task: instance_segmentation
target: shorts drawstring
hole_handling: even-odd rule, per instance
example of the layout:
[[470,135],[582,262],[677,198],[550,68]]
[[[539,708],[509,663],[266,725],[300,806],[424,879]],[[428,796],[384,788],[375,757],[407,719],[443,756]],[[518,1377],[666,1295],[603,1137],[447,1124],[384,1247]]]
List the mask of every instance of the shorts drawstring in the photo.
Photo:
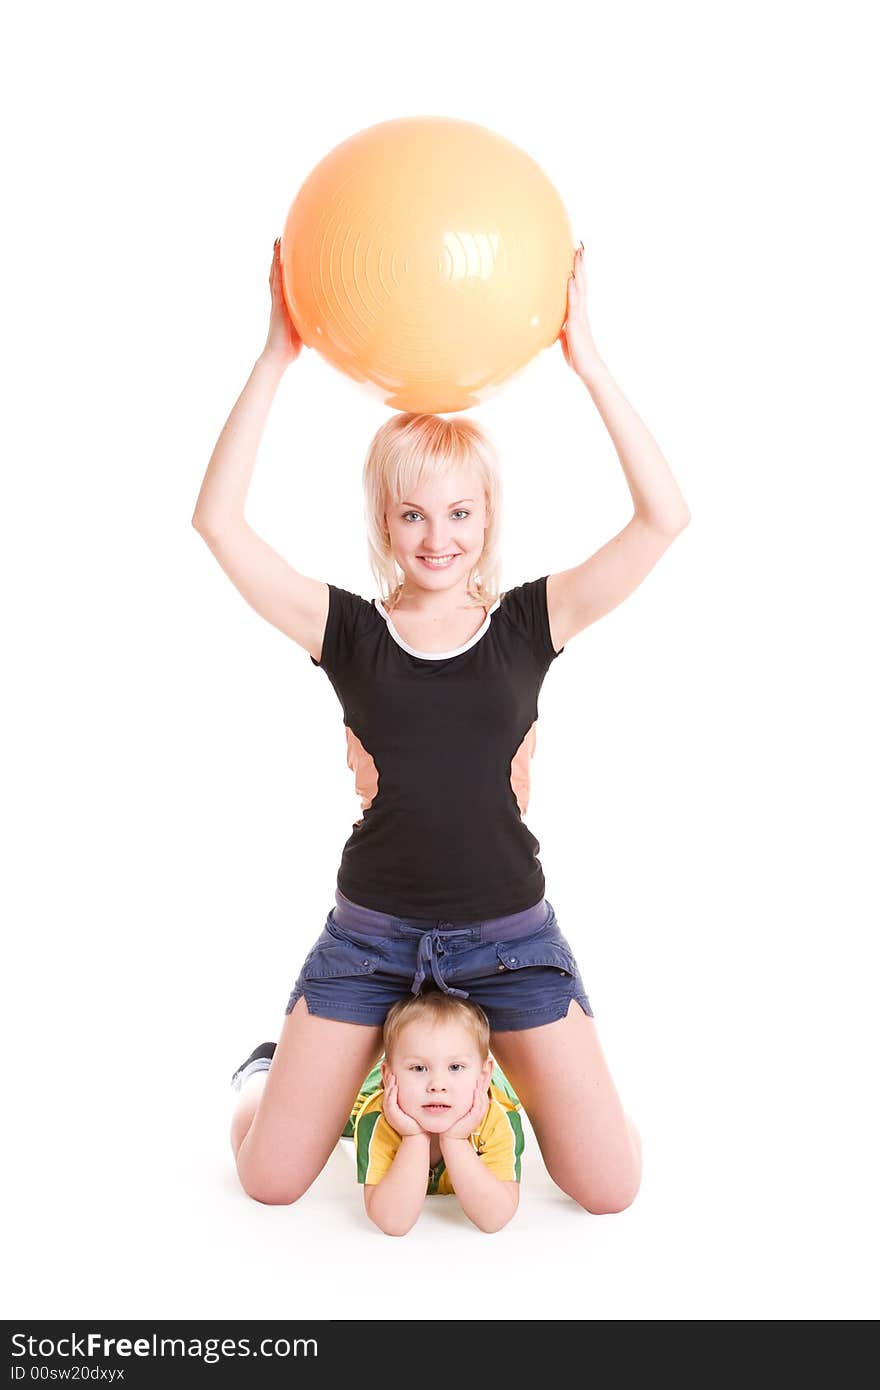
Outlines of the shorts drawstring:
[[430,966],[431,974],[438,988],[449,995],[461,998],[469,998],[468,992],[451,987],[444,979],[437,959],[445,954],[442,931],[435,929],[423,932],[419,941],[416,971],[411,989],[412,994],[417,995],[426,977],[428,964]]

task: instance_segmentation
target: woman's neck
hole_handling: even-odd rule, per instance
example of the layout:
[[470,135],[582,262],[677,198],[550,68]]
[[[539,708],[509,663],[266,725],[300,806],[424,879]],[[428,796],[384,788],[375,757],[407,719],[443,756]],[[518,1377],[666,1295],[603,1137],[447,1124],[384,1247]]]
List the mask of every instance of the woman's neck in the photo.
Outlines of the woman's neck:
[[404,613],[427,622],[441,623],[462,612],[476,610],[481,605],[470,603],[468,591],[464,589],[453,593],[434,596],[423,591],[412,593],[402,592],[393,607],[387,610],[393,615],[398,612]]

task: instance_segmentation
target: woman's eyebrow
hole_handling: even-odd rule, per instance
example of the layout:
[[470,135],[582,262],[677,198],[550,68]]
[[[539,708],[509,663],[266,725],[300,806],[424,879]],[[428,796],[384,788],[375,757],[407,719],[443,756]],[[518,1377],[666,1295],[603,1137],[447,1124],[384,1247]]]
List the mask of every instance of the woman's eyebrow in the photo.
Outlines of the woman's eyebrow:
[[[403,501],[399,505],[410,507],[413,507],[419,510],[425,510],[420,504]],[[459,505],[460,502],[468,501],[472,502],[475,500],[471,498],[463,498],[449,504],[449,507],[453,507]]]

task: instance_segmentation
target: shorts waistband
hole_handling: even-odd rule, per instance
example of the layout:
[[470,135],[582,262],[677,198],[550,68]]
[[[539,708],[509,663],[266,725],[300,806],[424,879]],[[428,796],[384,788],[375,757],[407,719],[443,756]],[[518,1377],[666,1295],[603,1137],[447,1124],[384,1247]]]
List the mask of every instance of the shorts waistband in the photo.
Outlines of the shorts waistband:
[[336,906],[332,913],[333,919],[341,928],[376,936],[425,934],[455,937],[457,933],[470,934],[477,940],[489,942],[512,939],[528,935],[544,926],[552,915],[552,906],[546,898],[522,911],[504,916],[467,922],[455,922],[438,919],[400,917],[364,907],[349,900],[337,889],[335,893]]

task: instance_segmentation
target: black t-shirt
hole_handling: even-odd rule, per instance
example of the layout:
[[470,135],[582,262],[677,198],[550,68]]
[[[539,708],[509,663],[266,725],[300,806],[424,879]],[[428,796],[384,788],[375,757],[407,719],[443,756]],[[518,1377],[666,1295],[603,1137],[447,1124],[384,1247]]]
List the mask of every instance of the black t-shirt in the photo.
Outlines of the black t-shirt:
[[547,670],[557,655],[551,642],[545,576],[507,591],[490,609],[480,630],[462,647],[451,653],[418,654],[403,641],[381,604],[329,584],[329,608],[320,661],[342,705],[348,756],[364,811],[344,846],[337,879],[338,891],[357,904],[394,915],[462,923],[515,913],[530,907],[543,898],[546,884],[538,856],[539,844],[522,819],[528,803],[529,763],[535,746],[538,695]]

